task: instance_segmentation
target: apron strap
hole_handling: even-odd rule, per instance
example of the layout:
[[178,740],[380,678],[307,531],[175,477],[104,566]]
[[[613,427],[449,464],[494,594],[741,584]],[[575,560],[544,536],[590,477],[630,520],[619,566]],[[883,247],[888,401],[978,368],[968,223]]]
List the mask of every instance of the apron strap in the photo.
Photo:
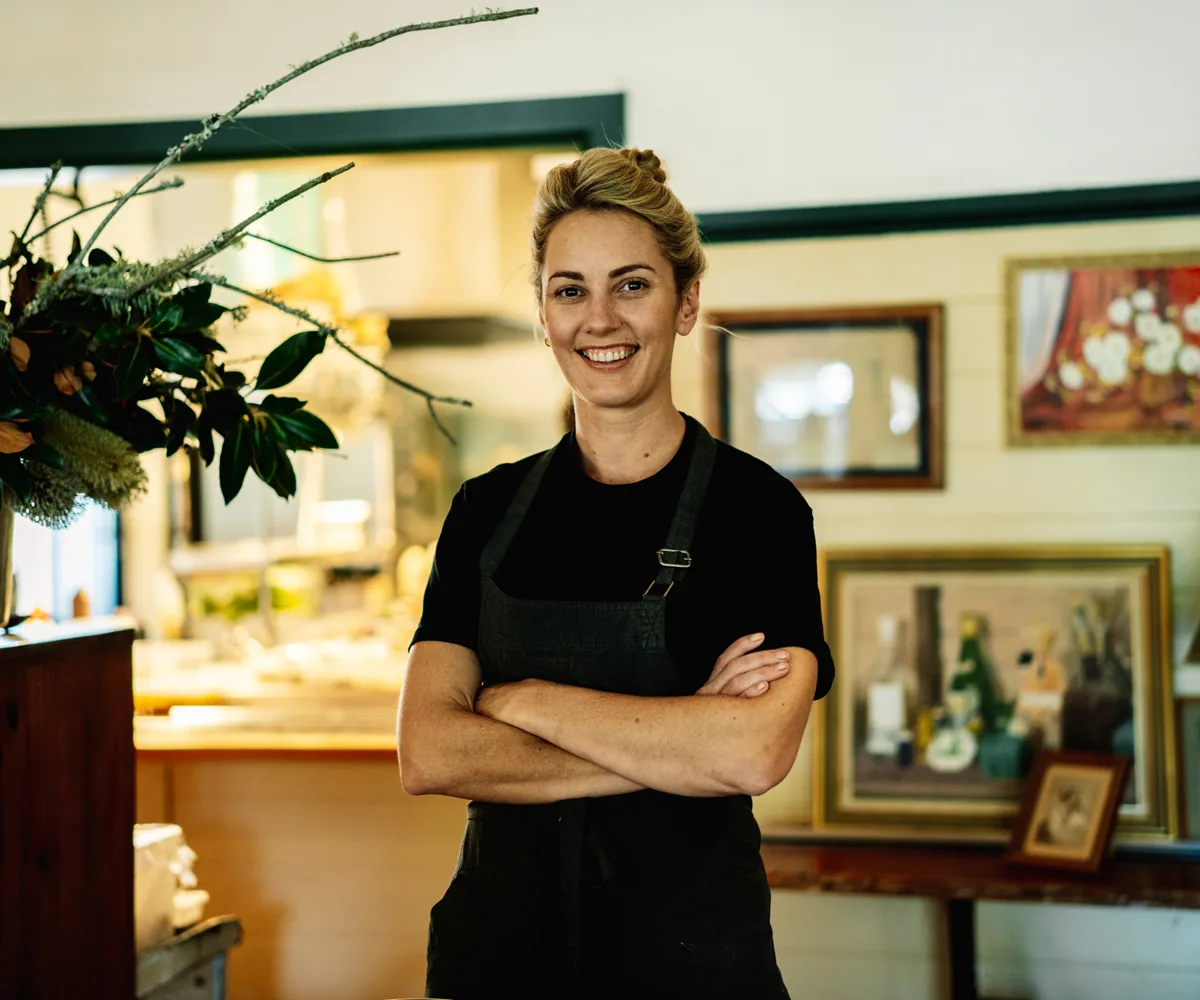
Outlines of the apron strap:
[[480,558],[480,572],[483,577],[492,578],[508,550],[537,492],[551,461],[567,437],[563,437],[555,447],[544,452],[526,475],[508,507],[498,527],[482,551]]
[[681,579],[692,563],[690,551],[700,511],[706,495],[716,456],[716,443],[704,426],[697,423],[696,435],[689,467],[677,508],[664,545],[657,553],[660,568],[657,575],[644,592],[643,597],[665,597],[673,585]]

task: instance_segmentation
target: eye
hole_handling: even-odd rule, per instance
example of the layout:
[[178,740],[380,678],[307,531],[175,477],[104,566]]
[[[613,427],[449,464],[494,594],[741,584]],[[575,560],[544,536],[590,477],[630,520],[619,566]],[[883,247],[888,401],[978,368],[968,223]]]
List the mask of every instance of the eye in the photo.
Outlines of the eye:
[[643,279],[634,277],[627,280],[622,287],[629,291],[640,291],[649,287],[649,283]]
[[562,286],[553,293],[554,297],[563,298],[575,298],[582,294],[583,290],[577,286]]

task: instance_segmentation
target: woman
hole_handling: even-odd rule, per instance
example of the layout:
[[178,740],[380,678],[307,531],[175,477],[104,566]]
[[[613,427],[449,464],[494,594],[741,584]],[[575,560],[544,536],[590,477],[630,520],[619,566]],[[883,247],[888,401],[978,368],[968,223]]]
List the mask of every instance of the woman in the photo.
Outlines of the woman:
[[673,405],[670,378],[673,347],[697,322],[704,258],[694,220],[668,188],[658,158],[650,151],[595,149],[551,171],[538,193],[533,232],[534,277],[545,336],[573,393],[576,428],[548,452],[496,469],[463,485],[446,519],[409,662],[400,713],[399,751],[405,789],[471,799],[467,829],[452,884],[431,914],[427,996],[454,998],[787,998],[774,956],[766,881],[750,799],[780,781],[792,766],[813,700],[829,689],[834,668],[822,632],[811,510],[792,485],[763,463],[713,439]]

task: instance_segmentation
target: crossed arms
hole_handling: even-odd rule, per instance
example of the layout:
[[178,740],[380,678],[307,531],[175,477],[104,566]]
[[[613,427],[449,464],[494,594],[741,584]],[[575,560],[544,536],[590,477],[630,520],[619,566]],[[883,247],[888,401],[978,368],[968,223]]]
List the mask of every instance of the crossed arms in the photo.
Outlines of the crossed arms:
[[525,804],[621,794],[648,788],[687,796],[759,795],[782,780],[794,762],[810,712],[817,678],[817,658],[806,649],[756,650],[762,636],[739,639],[719,658],[707,683],[694,696],[653,698],[607,693],[534,679],[480,688],[482,676],[476,653],[465,647],[443,642],[416,642],[410,654],[398,719],[398,749],[403,786],[412,794],[434,793],[484,801]]

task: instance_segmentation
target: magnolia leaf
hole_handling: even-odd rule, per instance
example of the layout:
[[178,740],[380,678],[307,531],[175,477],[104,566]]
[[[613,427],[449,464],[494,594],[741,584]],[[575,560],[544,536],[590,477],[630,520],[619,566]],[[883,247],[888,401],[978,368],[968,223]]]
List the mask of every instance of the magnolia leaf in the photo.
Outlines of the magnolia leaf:
[[92,343],[97,346],[102,347],[112,346],[120,342],[126,335],[125,329],[117,323],[112,321],[106,321],[96,330],[92,337]]
[[28,460],[34,460],[57,469],[62,469],[65,465],[65,460],[62,454],[44,440],[37,440],[22,454],[22,458]]
[[193,432],[200,454],[205,466],[211,465],[215,454],[212,426],[210,416],[206,410],[202,410],[197,419]]
[[181,402],[176,405],[170,418],[166,444],[166,452],[168,456],[173,455],[182,445],[188,433],[194,430],[197,421],[195,412],[189,404]]
[[280,397],[270,394],[265,397],[259,404],[261,409],[271,414],[285,414],[294,412],[304,407],[305,401],[292,397]]
[[325,344],[325,334],[315,330],[299,332],[290,337],[268,354],[261,367],[255,386],[260,389],[272,389],[288,384],[298,376],[315,356],[323,351]]
[[21,429],[11,422],[3,421],[0,425],[0,454],[10,455],[24,452],[32,445],[34,440],[32,434]]
[[195,378],[202,378],[202,371],[204,363],[204,356],[190,344],[180,339],[169,337],[154,341],[154,349],[163,369],[178,374]]
[[165,307],[161,306],[155,312],[151,321],[151,329],[156,334],[169,334],[178,328],[183,318],[184,311],[181,305],[166,305]]
[[4,455],[0,455],[0,482],[12,490],[24,505],[30,501],[32,490],[32,480],[17,458]]
[[147,376],[154,353],[153,348],[143,341],[139,340],[123,347],[118,358],[114,375],[118,399],[127,399],[134,396],[142,386]]
[[81,251],[81,241],[78,231],[72,229],[72,241],[71,248],[67,257],[67,262],[68,266],[74,263],[79,256]]
[[253,433],[253,465],[256,473],[263,482],[270,485],[275,475],[277,464],[278,454],[275,448],[275,443],[262,426],[255,426]]
[[224,388],[205,393],[202,400],[204,411],[209,417],[211,427],[223,434],[229,433],[235,424],[249,413],[245,399],[234,389]]
[[209,355],[218,352],[224,353],[226,350],[221,343],[210,337],[197,333],[193,333],[188,338],[188,342],[202,354]]
[[166,442],[166,429],[160,419],[140,406],[134,406],[128,420],[120,434],[139,453],[149,451],[164,446]]
[[251,461],[252,447],[250,424],[240,419],[224,438],[219,465],[219,479],[223,497],[227,505],[236,497],[242,486]]
[[310,412],[299,410],[292,413],[272,415],[287,435],[289,445],[300,450],[311,448],[322,448],[334,450],[339,447],[336,437],[327,424]]
[[278,456],[275,475],[270,485],[274,488],[278,495],[286,499],[290,498],[295,495],[297,488],[296,475],[291,460],[282,445],[276,445]]
[[89,267],[94,267],[106,265],[114,263],[114,258],[102,249],[96,248],[90,251],[87,262]]

